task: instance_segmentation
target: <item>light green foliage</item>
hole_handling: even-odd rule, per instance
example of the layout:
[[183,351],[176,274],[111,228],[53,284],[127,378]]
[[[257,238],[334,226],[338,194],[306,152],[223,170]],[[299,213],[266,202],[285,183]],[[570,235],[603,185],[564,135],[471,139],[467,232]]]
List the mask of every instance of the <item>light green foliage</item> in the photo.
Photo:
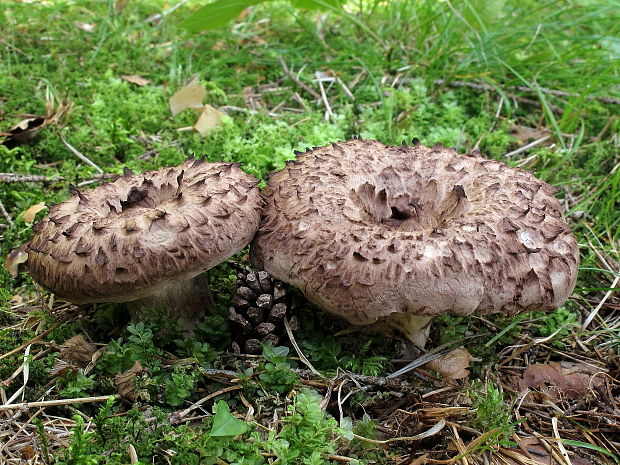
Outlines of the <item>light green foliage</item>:
[[67,398],[86,397],[90,394],[87,392],[95,386],[94,375],[86,376],[81,368],[81,370],[68,372],[60,382],[64,386],[59,393],[63,396]]
[[210,433],[211,437],[226,437],[237,436],[245,433],[249,428],[244,422],[231,415],[228,404],[224,401],[218,401],[214,409],[215,416],[214,416],[212,429]]
[[262,371],[259,375],[259,379],[263,382],[263,386],[269,391],[281,394],[288,393],[299,379],[297,375],[291,371],[291,365],[287,359],[289,348],[284,346],[272,347],[268,345],[264,345],[262,354],[267,362],[261,362],[260,369]]
[[91,453],[93,448],[91,442],[95,435],[93,432],[84,432],[84,421],[82,417],[74,414],[73,419],[76,425],[73,429],[73,434],[69,445],[64,454],[64,457],[60,458],[56,463],[58,465],[97,465],[100,459]]
[[484,383],[479,380],[474,380],[471,384],[467,392],[472,402],[472,406],[476,411],[473,426],[481,431],[485,432],[497,429],[497,433],[491,440],[496,439],[502,441],[506,441],[513,431],[515,425],[512,420],[511,406],[506,402],[502,393],[492,382],[488,381]]

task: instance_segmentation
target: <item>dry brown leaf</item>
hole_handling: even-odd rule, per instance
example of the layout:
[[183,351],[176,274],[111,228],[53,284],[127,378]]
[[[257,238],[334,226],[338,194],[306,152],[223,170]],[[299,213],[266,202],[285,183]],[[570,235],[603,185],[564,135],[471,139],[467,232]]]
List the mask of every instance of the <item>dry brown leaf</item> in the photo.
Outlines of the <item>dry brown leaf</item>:
[[[551,133],[547,128],[543,127],[534,128],[525,126],[517,125],[513,125],[510,130],[512,135],[518,139],[519,145],[524,145],[528,143],[542,138],[551,134]],[[549,140],[549,145],[553,141]]]
[[85,368],[89,363],[93,355],[97,350],[96,346],[85,339],[83,334],[79,334],[63,342],[65,343],[61,346],[60,355],[63,361],[74,365],[80,368]]
[[200,134],[203,137],[221,125],[221,121],[223,114],[219,110],[212,106],[207,104],[204,108],[194,127]]
[[59,376],[63,376],[69,372],[77,371],[78,367],[75,366],[62,360],[57,360],[48,375],[52,378]]
[[33,223],[37,213],[46,208],[47,208],[44,202],[43,202],[30,206],[23,214],[23,218],[26,223]]
[[28,254],[26,250],[27,244],[22,244],[22,245],[12,250],[7,256],[5,261],[4,268],[10,273],[13,278],[17,277],[19,273],[19,265],[25,263],[28,259]]
[[517,378],[515,387],[519,390],[523,390],[527,388],[542,388],[551,387],[554,389],[547,389],[547,394],[556,399],[559,394],[558,390],[562,392],[564,396],[573,399],[579,398],[586,394],[590,389],[603,383],[603,377],[593,375],[607,371],[603,368],[597,368],[584,363],[562,362],[551,362],[547,364],[537,364],[529,366],[523,374],[522,378]]
[[203,100],[206,95],[206,91],[198,81],[194,79],[181,89],[174,94],[169,100],[170,108],[173,116],[188,108],[197,109],[203,109]]
[[444,379],[457,379],[466,378],[469,374],[468,368],[471,360],[473,359],[472,355],[464,348],[458,348],[426,364],[426,367],[440,373]]
[[142,373],[143,369],[139,361],[135,361],[133,367],[126,371],[115,376],[115,384],[120,395],[124,398],[134,403],[138,398],[139,394],[136,390],[134,379]]
[[[541,444],[537,438],[531,437],[527,438],[522,438],[519,442],[520,447],[513,447],[509,449],[500,448],[499,453],[507,464],[514,465],[535,464],[548,465],[564,465],[564,462],[561,463],[555,460]],[[591,465],[591,462],[583,459],[573,454],[570,458],[573,465]],[[528,458],[524,450],[529,454]]]
[[10,149],[23,144],[34,138],[41,130],[50,125],[55,124],[64,116],[71,112],[72,106],[70,102],[64,101],[59,104],[58,108],[54,109],[54,101],[50,97],[46,102],[46,116],[29,115],[24,119],[11,128],[6,132],[0,132],[0,136],[5,138],[0,141],[0,145],[3,145]]
[[148,85],[151,81],[138,75],[121,75],[120,77],[124,80],[131,83],[139,86],[143,86]]

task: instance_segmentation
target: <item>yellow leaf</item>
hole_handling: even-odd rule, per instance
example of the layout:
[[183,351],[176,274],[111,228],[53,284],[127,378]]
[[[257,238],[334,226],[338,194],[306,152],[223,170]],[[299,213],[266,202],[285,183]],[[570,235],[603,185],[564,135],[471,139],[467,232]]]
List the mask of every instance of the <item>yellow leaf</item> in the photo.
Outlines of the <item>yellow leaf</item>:
[[220,111],[212,106],[207,104],[204,108],[194,127],[200,134],[203,137],[221,125],[221,119],[223,115]]
[[26,223],[32,223],[34,220],[38,212],[46,208],[46,204],[42,202],[37,204],[33,205],[26,210],[23,215],[23,218]]
[[193,80],[177,92],[169,99],[169,103],[172,114],[175,115],[188,108],[203,108],[203,100],[206,95],[206,90],[195,80]]
[[150,80],[145,78],[138,75],[121,75],[120,77],[124,80],[133,84],[140,86],[144,86],[150,83],[151,82]]

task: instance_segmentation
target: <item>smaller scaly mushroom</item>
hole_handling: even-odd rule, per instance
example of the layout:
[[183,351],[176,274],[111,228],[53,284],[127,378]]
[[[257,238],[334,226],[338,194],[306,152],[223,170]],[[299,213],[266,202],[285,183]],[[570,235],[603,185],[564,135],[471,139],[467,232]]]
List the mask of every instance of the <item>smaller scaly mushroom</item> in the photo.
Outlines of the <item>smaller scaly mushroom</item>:
[[126,170],[125,175],[93,189],[81,191],[72,186],[72,198],[51,208],[47,216],[33,228],[35,234],[27,246],[29,272],[35,281],[64,300],[78,304],[101,302],[128,302],[134,314],[142,308],[163,310],[183,328],[191,329],[213,302],[202,272],[220,263],[246,246],[252,239],[259,225],[262,201],[254,177],[242,171],[236,163],[208,163],[201,160],[190,159],[179,166],[148,172],[138,175]]
[[387,146],[376,141],[352,140],[307,151],[270,178],[265,194],[266,202],[261,227],[251,247],[252,262],[278,279],[300,288],[311,302],[355,325],[382,323],[404,334],[411,342],[423,347],[427,339],[431,317],[445,313],[464,315],[500,312],[510,315],[525,311],[554,309],[564,304],[574,288],[579,260],[576,239],[563,219],[555,188],[537,179],[530,173],[494,160],[463,155],[440,145],[428,149],[414,139],[414,146]]

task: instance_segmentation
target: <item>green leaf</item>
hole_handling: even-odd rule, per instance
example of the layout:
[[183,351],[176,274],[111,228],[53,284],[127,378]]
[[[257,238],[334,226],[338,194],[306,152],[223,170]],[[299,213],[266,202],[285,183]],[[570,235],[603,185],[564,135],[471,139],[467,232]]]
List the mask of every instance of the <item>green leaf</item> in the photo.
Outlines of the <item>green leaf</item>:
[[183,21],[180,26],[193,32],[198,32],[204,30],[210,30],[220,28],[226,26],[229,22],[237,17],[246,8],[250,6],[262,3],[267,0],[217,0],[206,5],[199,9]]
[[248,425],[242,421],[234,417],[230,412],[228,405],[225,401],[221,400],[217,403],[212,430],[210,435],[214,437],[230,437],[239,435],[245,433],[248,429]]

